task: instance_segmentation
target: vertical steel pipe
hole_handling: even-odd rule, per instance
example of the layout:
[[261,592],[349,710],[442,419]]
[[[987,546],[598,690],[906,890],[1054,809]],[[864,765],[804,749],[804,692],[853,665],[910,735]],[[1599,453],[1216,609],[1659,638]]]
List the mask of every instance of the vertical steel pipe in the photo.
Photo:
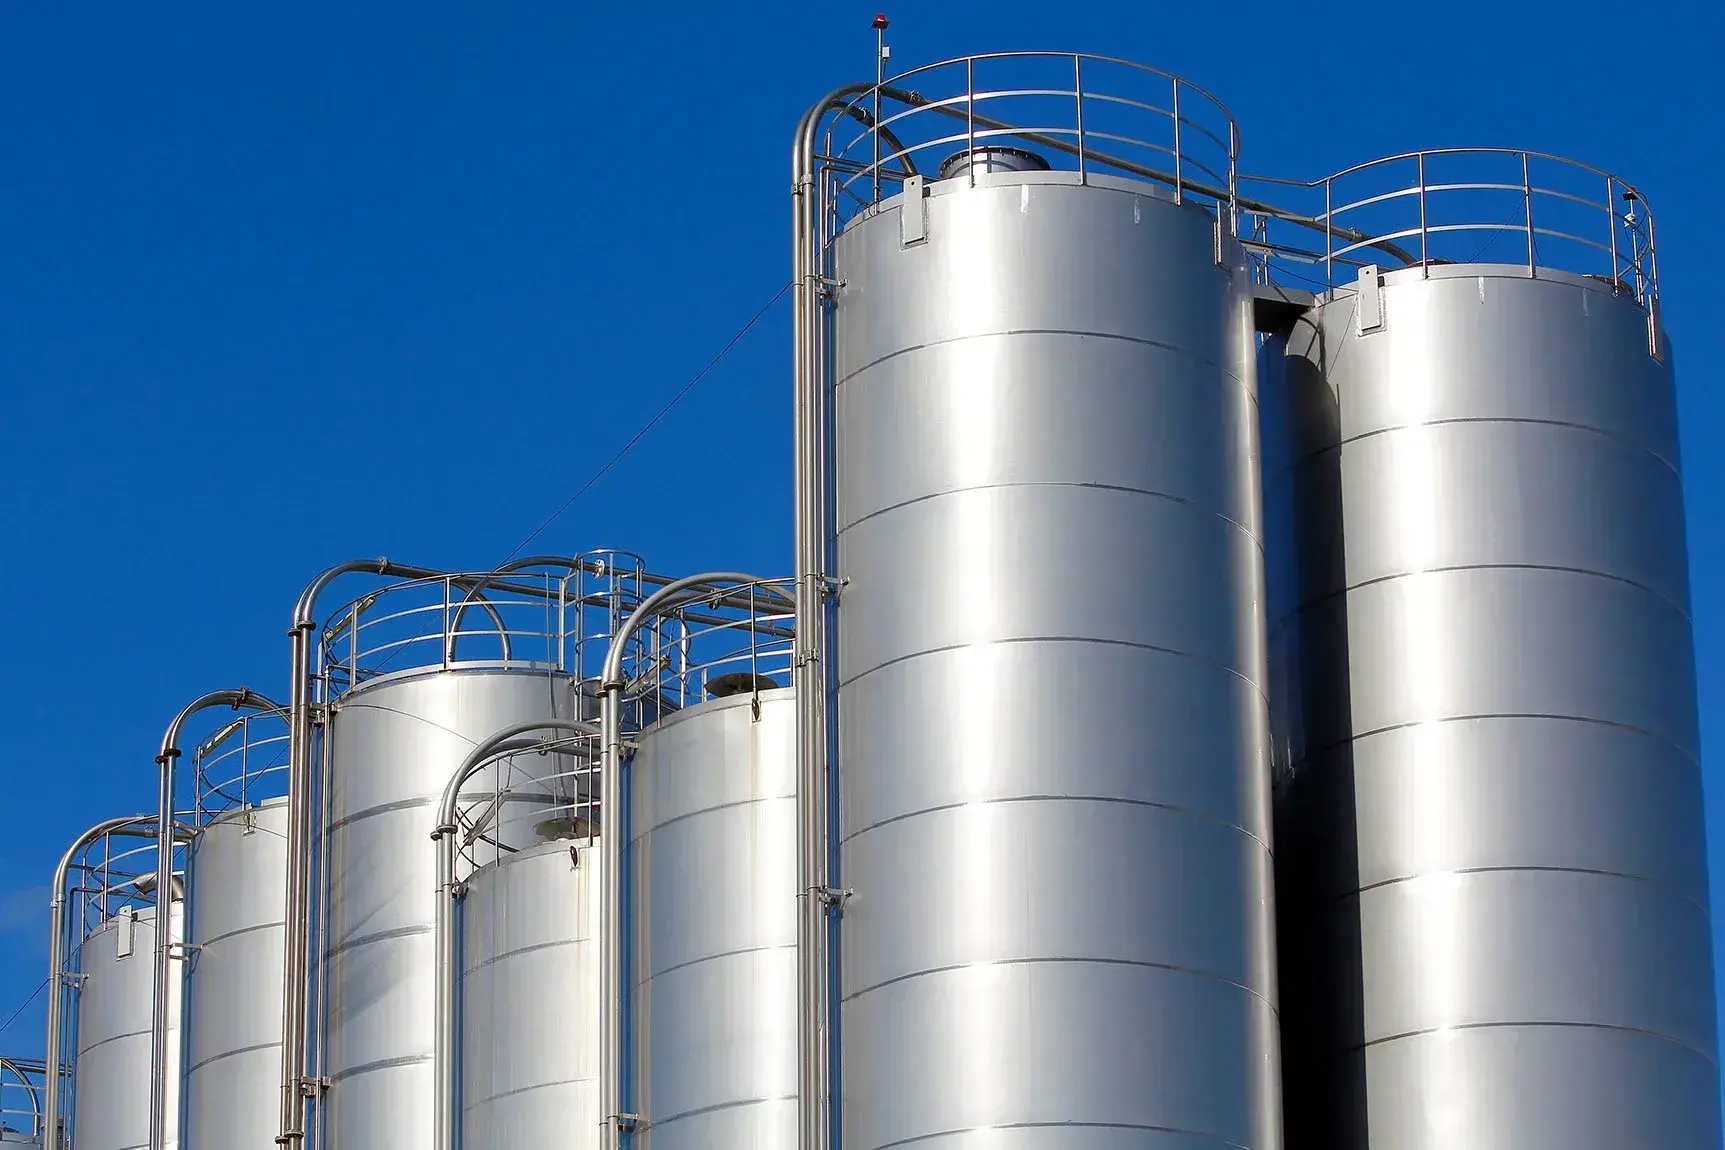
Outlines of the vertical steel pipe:
[[155,899],[156,918],[152,1007],[152,1044],[150,1106],[150,1150],[166,1150],[167,1124],[168,1006],[173,944],[171,924],[173,877],[175,767],[181,754],[179,739],[185,723],[198,712],[218,707],[265,712],[285,713],[278,704],[245,688],[210,691],[187,704],[170,723],[163,736],[156,760],[158,765],[157,864]]
[[[804,114],[793,147],[793,365],[795,502],[796,646],[792,683],[796,690],[799,852],[799,1143],[803,1150],[822,1150],[828,1144],[827,1093],[833,1046],[826,1019],[830,960],[823,893],[827,885],[828,813],[825,795],[827,760],[825,645],[822,604],[827,582],[828,548],[825,525],[824,372],[821,354],[823,276],[818,197],[816,193],[817,136],[822,118],[871,86],[853,84],[840,87]],[[968,134],[974,132],[973,99],[967,99]]]
[[600,807],[604,898],[602,912],[604,987],[602,1002],[604,1045],[601,1061],[601,1083],[605,1150],[618,1150],[622,1135],[634,1122],[622,1082],[627,1059],[627,1039],[623,1025],[625,986],[623,920],[623,845],[628,831],[620,815],[622,804],[622,743],[621,720],[623,693],[627,685],[622,676],[624,654],[631,638],[645,622],[693,589],[713,589],[716,583],[751,584],[765,582],[753,575],[735,572],[710,572],[671,580],[640,603],[612,637],[601,675],[601,798]]

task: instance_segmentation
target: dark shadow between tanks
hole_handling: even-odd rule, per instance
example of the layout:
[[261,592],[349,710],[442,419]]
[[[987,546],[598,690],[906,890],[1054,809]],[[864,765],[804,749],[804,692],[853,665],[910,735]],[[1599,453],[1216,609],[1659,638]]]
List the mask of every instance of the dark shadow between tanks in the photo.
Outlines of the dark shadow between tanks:
[[1322,332],[1302,317],[1265,341],[1260,354],[1276,863],[1277,928],[1286,1150],[1346,1150],[1367,1145],[1359,877],[1348,653],[1349,644],[1342,506],[1339,401],[1324,379]]

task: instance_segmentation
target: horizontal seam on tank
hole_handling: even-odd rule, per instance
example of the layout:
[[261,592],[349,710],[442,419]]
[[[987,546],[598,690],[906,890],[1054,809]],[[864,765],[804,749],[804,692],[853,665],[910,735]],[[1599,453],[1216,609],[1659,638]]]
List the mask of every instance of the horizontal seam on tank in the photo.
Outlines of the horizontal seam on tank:
[[1554,564],[1516,563],[1478,563],[1436,566],[1414,571],[1396,572],[1361,581],[1302,602],[1293,611],[1278,617],[1273,626],[1277,628],[1321,605],[1329,603],[1354,591],[1423,575],[1457,573],[1471,571],[1535,571],[1576,575],[1618,584],[1642,591],[1673,609],[1687,622],[1693,623],[1691,613],[1664,593],[1636,580],[1602,571]]
[[410,1067],[434,1062],[434,1057],[430,1055],[412,1055],[380,1060],[348,1068],[330,1076],[332,1084],[371,1073],[385,1070]]
[[1235,677],[1252,689],[1256,696],[1268,706],[1268,697],[1264,689],[1236,669],[1199,655],[1166,647],[1106,637],[1039,635],[994,639],[928,648],[893,658],[840,681],[839,688],[844,689],[881,670],[928,656],[966,649],[1033,643],[1078,643],[1120,647],[1169,655],[1215,668]]
[[553,1080],[525,1086],[475,1099],[462,1107],[464,1113],[482,1106],[490,1104],[539,1090],[593,1083],[597,1085],[597,1079],[590,1077]]
[[1554,427],[1583,432],[1619,442],[1650,456],[1681,477],[1680,469],[1674,462],[1640,442],[1614,431],[1569,421],[1523,417],[1448,417],[1379,428],[1331,443],[1290,461],[1287,466],[1265,475],[1265,483],[1281,478],[1301,466],[1324,455],[1330,454],[1347,445],[1386,435],[1423,428],[1468,424],[1506,424]]
[[1267,857],[1274,858],[1273,850],[1265,840],[1248,829],[1213,815],[1192,808],[1149,800],[1122,797],[1079,794],[1039,794],[1001,797],[976,801],[957,801],[906,812],[841,835],[838,844],[843,846],[866,833],[907,820],[947,811],[969,807],[1038,802],[1080,802],[1134,806],[1162,810],[1191,817],[1234,831],[1260,846]]
[[798,1095],[794,1092],[788,1094],[725,1102],[682,1112],[664,1117],[647,1116],[644,1124],[647,1128],[666,1126],[678,1121],[724,1111],[797,1100]]
[[723,803],[678,815],[661,822],[654,823],[629,840],[632,846],[656,832],[690,819],[717,812],[769,802],[781,802],[787,800],[794,800],[796,796],[794,791],[783,795],[760,796]]
[[195,1063],[187,1069],[186,1074],[188,1076],[211,1064],[233,1057],[265,1050],[280,1050],[282,1040],[278,1039],[270,1042],[262,1043],[226,1051],[210,1056]]
[[1146,489],[1105,483],[1066,481],[1011,481],[966,486],[915,497],[872,511],[838,529],[839,536],[873,519],[914,505],[973,492],[1033,488],[1073,488],[1139,495],[1194,509],[1222,521],[1250,540],[1262,556],[1264,547],[1262,538],[1240,522],[1219,512],[1205,508],[1191,499]]
[[1279,1017],[1279,1009],[1263,993],[1218,973],[1173,964],[1139,960],[1065,956],[1061,957],[1031,957],[950,964],[945,966],[925,969],[897,976],[841,996],[841,1002],[848,1003],[885,988],[926,977],[982,967],[1003,967],[1037,965],[1097,965],[1161,971],[1186,975],[1234,988],[1263,1004],[1273,1017]]
[[740,948],[718,953],[706,955],[664,968],[637,980],[634,985],[638,988],[646,986],[661,977],[707,963],[746,955],[765,953],[775,951],[796,951],[796,943],[792,941],[787,943],[771,944]]
[[280,930],[284,928],[284,922],[277,921],[245,927],[208,938],[194,944],[195,948],[201,950],[232,939],[253,933],[270,930]]
[[378,942],[387,941],[395,939],[429,935],[433,933],[434,927],[421,925],[396,928],[348,939],[328,949],[323,953],[326,959]]
[[1335,896],[1336,903],[1345,902],[1362,894],[1431,878],[1483,874],[1529,873],[1540,874],[1572,874],[1615,879],[1668,891],[1700,910],[1704,919],[1710,921],[1710,911],[1707,905],[1672,882],[1624,872],[1595,868],[1542,865],[1492,865],[1484,866],[1441,868],[1414,875],[1384,879]]
[[[350,813],[328,824],[325,833],[343,829],[354,823],[379,815],[435,806],[439,800],[435,797],[418,797],[381,804]],[[556,796],[515,791],[505,794],[503,804],[532,802],[537,805],[553,804],[559,801]]]
[[1168,1125],[1075,1121],[1033,1121],[953,1128],[877,1145],[876,1150],[886,1150],[941,1138],[957,1136],[981,1130],[1078,1129],[1098,1129],[1140,1131],[1172,1134],[1201,1139],[1238,1150],[1253,1150],[1245,1144],[1238,1143],[1219,1135]]
[[1424,726],[1487,720],[1526,720],[1588,724],[1634,733],[1669,747],[1698,769],[1700,765],[1698,758],[1669,737],[1638,726],[1590,716],[1509,712],[1489,712],[1449,716],[1398,723],[1355,733],[1345,738],[1313,748],[1290,764],[1290,773],[1294,773],[1301,766],[1312,762],[1314,758],[1372,737]]
[[1215,369],[1231,380],[1244,387],[1244,381],[1229,370],[1223,361],[1208,359],[1189,349],[1155,340],[1113,333],[1067,329],[1037,328],[1009,328],[996,331],[980,332],[934,340],[902,347],[856,367],[835,380],[835,388],[844,386],[857,377],[888,361],[922,351],[980,340],[1029,335],[1044,335],[1107,340],[1160,349]]
[[113,1035],[81,1048],[78,1052],[79,1057],[113,1043],[133,1039],[151,1037],[152,1029],[147,1028],[143,1030]]
[[591,936],[579,938],[552,940],[519,947],[486,959],[475,966],[463,968],[463,976],[471,975],[514,957],[558,948],[575,947],[595,941]]
[[1348,1048],[1345,1053],[1352,1053],[1395,1042],[1447,1032],[1498,1029],[1587,1029],[1639,1035],[1667,1042],[1703,1059],[1711,1066],[1717,1063],[1713,1056],[1678,1037],[1640,1028],[1607,1023],[1547,1020],[1543,1021],[1510,1021],[1476,1022],[1429,1027],[1382,1037]]

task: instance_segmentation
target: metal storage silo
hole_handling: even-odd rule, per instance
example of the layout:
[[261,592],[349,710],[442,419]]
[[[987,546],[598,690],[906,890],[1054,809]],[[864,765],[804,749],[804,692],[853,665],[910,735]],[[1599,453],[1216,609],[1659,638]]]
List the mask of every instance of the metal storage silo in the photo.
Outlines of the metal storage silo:
[[[583,1150],[601,1145],[602,851],[597,848],[597,729],[593,723],[552,719],[495,731],[471,750],[448,780],[437,807],[438,886],[436,1020],[438,1081],[436,1150],[500,1150],[553,1144]],[[499,813],[510,810],[543,841],[481,865]],[[514,769],[518,759],[536,761],[531,772]],[[539,800],[536,809],[521,806],[522,798]]]
[[[331,1083],[324,1116],[329,1148],[423,1150],[432,1137],[434,961],[431,936],[434,914],[433,806],[468,747],[498,728],[531,718],[574,716],[576,696],[567,677],[528,670],[436,671],[362,685],[337,702],[330,719],[331,767],[327,835],[329,922],[326,959],[329,1000],[326,1065]],[[533,829],[505,810],[495,828],[495,842],[504,849],[533,845]]]
[[[1280,1139],[1253,318],[1246,258],[1233,233],[1235,129],[1225,110],[1198,88],[1157,71],[1087,56],[972,57],[864,89],[803,151],[818,152],[822,211],[805,215],[807,311],[832,323],[832,500],[818,482],[799,499],[800,563],[809,589],[836,596],[837,846],[828,899],[840,904],[837,1068],[846,1150],[907,1146],[1116,1147],[1129,1145],[1278,1147]],[[825,321],[803,337],[806,425],[820,434]],[[831,263],[818,257],[833,228]]]
[[221,813],[200,830],[190,846],[190,953],[186,983],[187,1000],[183,1123],[187,1150],[209,1150],[272,1145],[276,1134],[276,1101],[281,1041],[280,997],[282,980],[287,814],[285,797]]
[[462,901],[461,1054],[461,1147],[465,1150],[508,1150],[553,1145],[571,1150],[593,1150],[600,1146],[602,1110],[599,1094],[601,967],[599,951],[601,851],[588,839],[557,839],[518,852],[479,869],[466,879]]
[[[75,965],[78,977],[76,1039],[71,1150],[146,1150],[150,1145],[150,1104],[152,1044],[153,958],[156,936],[156,912],[154,906],[127,906],[88,932],[78,949]],[[178,1146],[180,979],[171,980],[168,1004],[168,1147]],[[177,942],[181,937],[183,900],[175,897],[169,935]]]
[[287,874],[286,725],[283,713],[270,711],[235,718],[194,748],[193,836],[187,848],[188,907],[182,1141],[188,1150],[222,1150],[274,1144],[282,1033],[281,1014]]
[[1713,988],[1687,568],[1672,375],[1659,319],[1651,218],[1637,193],[1605,173],[1532,152],[1421,153],[1364,166],[1322,183],[1329,218],[1398,244],[1411,265],[1388,270],[1358,262],[1394,263],[1378,241],[1332,244],[1329,290],[1286,340],[1287,417],[1266,433],[1284,438],[1285,465],[1269,481],[1269,502],[1292,517],[1291,594],[1274,628],[1279,686],[1277,834],[1283,850],[1285,980],[1310,987],[1309,1010],[1288,1019],[1289,1145],[1329,1150],[1620,1150],[1625,1146],[1718,1148],[1720,1142]]
[[[341,610],[324,630],[324,679],[329,684],[328,759],[322,840],[324,871],[322,1070],[329,1080],[320,1118],[327,1150],[422,1150],[433,1142],[434,1114],[436,852],[431,838],[444,788],[471,748],[497,730],[528,720],[576,717],[581,710],[580,671],[568,655],[584,632],[568,626],[565,613],[582,609],[567,593],[568,563],[557,577],[518,571],[489,576],[445,576],[395,583]],[[478,865],[541,842],[538,813],[558,800],[557,759],[521,755],[475,778],[477,791],[507,790],[479,847]]]
[[644,1122],[632,1143],[641,1150],[704,1150],[715,1147],[792,1150],[797,1146],[795,714],[791,691],[768,685],[690,705],[643,732],[629,773],[630,859],[635,1105]]

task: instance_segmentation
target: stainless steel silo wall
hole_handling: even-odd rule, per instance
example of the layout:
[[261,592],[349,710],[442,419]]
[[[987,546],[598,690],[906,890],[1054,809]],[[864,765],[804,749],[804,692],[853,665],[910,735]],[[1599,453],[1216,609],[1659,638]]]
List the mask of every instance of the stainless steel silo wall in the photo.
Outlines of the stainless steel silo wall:
[[460,905],[463,963],[461,994],[461,1093],[463,1150],[531,1150],[538,1147],[598,1150],[604,1111],[600,1093],[602,853],[599,847],[562,839],[522,851],[474,872]]
[[1245,258],[1231,237],[1219,246],[1212,213],[1144,184],[1064,173],[1014,173],[929,184],[925,241],[906,244],[899,199],[850,225],[837,241],[836,392],[841,886],[855,891],[842,917],[842,1082],[846,1148],[969,1146],[985,1135],[998,1148],[1279,1146],[1280,1128],[1254,333]]
[[[544,717],[573,717],[574,693],[566,677],[523,671],[458,670],[422,673],[373,681],[340,698],[330,721],[331,777],[325,834],[328,848],[327,1073],[332,1082],[322,1107],[327,1150],[422,1150],[431,1143],[434,1104],[435,894],[439,881],[433,842],[435,808],[450,777],[475,745],[507,725]],[[525,785],[506,802],[490,835],[505,847],[536,846],[546,796]],[[513,780],[528,771],[558,772],[558,757],[515,759]],[[477,774],[467,788],[476,795],[491,789],[499,767]]]
[[208,824],[192,843],[189,871],[190,941],[186,987],[184,1140],[187,1150],[230,1150],[272,1146],[277,1133],[277,1101],[279,1094],[286,865],[287,800],[276,799],[227,813]]
[[[156,936],[154,907],[146,907],[133,916],[117,915],[87,935],[78,951],[77,1052],[74,1081],[72,1150],[146,1150],[150,1144],[153,973]],[[178,1146],[180,980],[170,979],[168,1053],[168,1146]],[[179,941],[183,904],[174,901],[170,925],[171,937]]]
[[647,1122],[633,1138],[637,1150],[795,1150],[797,1138],[797,835],[794,702],[791,690],[778,689],[753,694],[707,701],[668,718],[644,732],[629,774],[631,841],[629,845],[636,1090],[634,1100]]
[[1289,1146],[1301,1150],[1607,1150],[1719,1146],[1719,1094],[1688,579],[1672,371],[1650,354],[1646,313],[1606,284],[1559,273],[1479,265],[1397,271],[1381,277],[1381,328],[1361,335],[1359,289],[1343,289],[1296,327],[1287,345],[1285,409],[1267,431],[1282,459],[1268,480],[1267,505],[1293,525],[1273,627],[1284,982],[1309,986],[1308,1011],[1287,1015]]

